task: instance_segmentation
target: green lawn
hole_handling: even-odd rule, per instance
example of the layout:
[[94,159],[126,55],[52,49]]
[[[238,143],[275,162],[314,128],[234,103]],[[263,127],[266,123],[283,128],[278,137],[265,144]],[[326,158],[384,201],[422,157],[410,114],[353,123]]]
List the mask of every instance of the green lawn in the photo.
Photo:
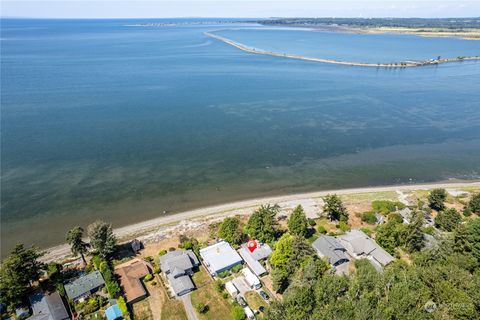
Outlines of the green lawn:
[[252,310],[258,310],[259,307],[262,306],[266,307],[268,305],[267,304],[256,291],[249,291],[245,293],[246,302]]
[[188,319],[182,302],[178,300],[174,299],[165,302],[163,306],[162,305],[161,318],[163,320],[186,320]]
[[192,277],[192,279],[196,287],[200,287],[214,280],[212,280],[212,279],[204,267],[202,265],[199,267],[199,271],[195,272]]
[[232,306],[228,299],[225,299],[215,290],[212,282],[196,290],[191,293],[191,297],[192,305],[195,307],[198,303],[202,303],[208,307],[208,311],[202,315],[197,312],[197,314],[200,320],[221,319],[232,319]]

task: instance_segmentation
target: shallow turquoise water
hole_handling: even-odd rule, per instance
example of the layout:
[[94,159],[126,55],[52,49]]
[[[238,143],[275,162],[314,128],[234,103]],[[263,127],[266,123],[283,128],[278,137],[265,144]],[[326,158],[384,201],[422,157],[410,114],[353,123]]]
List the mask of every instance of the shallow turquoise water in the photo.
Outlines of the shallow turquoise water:
[[[440,180],[451,178],[479,178],[480,167],[480,63],[468,62],[412,69],[388,70],[348,67],[252,55],[205,36],[203,32],[229,28],[233,25],[197,25],[170,27],[133,27],[128,25],[146,21],[95,21],[3,20],[1,38],[2,214],[2,252],[18,241],[45,246],[63,241],[65,230],[76,224],[85,225],[100,217],[113,222],[117,226],[159,216],[163,211],[174,212],[189,208],[256,196],[333,188]],[[391,46],[424,48],[429,46],[430,38],[388,35],[378,46],[377,36],[361,36],[357,43],[370,42],[378,48],[371,55],[391,52]],[[456,45],[447,50],[455,55],[468,55],[480,45],[447,38]],[[251,46],[266,39],[264,34],[252,36],[249,30],[241,33],[242,41]],[[307,41],[295,43],[295,50],[311,50],[310,38],[326,35],[301,32]],[[351,46],[350,54],[372,59],[366,46]],[[277,45],[277,37],[293,37],[288,30],[266,37],[271,46]],[[337,56],[345,54],[343,46],[339,46]],[[328,34],[334,38],[343,34]]]

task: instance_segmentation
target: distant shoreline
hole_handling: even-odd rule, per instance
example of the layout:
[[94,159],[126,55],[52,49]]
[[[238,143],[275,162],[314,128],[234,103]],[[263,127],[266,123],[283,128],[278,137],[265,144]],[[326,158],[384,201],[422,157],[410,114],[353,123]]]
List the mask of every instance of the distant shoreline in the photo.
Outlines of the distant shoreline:
[[395,63],[368,63],[336,60],[301,56],[283,53],[258,50],[251,48],[227,38],[223,37],[207,32],[203,33],[209,37],[213,38],[243,51],[250,53],[291,59],[324,63],[342,65],[359,67],[382,68],[405,68],[418,67],[430,65],[435,65],[454,62],[472,61],[476,61],[480,60],[480,56],[473,56],[439,59],[435,59],[423,61],[403,61]]
[[[408,191],[439,188],[449,188],[480,187],[480,181],[475,181],[471,182],[443,182],[427,184],[398,185],[329,190],[270,197],[256,198],[190,210],[153,219],[129,225],[115,229],[114,232],[120,243],[128,242],[136,238],[146,242],[153,241],[182,224],[183,229],[195,228],[195,224],[200,224],[206,220],[211,219],[220,219],[229,216],[250,214],[258,207],[263,204],[279,204],[323,197],[329,194],[347,195],[352,194],[393,191]],[[46,254],[41,260],[46,262],[57,261],[68,258],[71,254],[69,245],[63,244],[45,249]]]

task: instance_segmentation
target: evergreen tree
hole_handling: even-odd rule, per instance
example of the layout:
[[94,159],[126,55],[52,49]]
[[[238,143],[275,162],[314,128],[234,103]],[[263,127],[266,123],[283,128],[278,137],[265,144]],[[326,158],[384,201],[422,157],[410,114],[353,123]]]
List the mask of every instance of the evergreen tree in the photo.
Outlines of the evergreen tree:
[[342,221],[347,222],[348,220],[348,213],[346,208],[340,198],[335,194],[331,195],[327,195],[324,199],[323,197],[324,203],[323,210],[327,215],[328,218],[332,221],[336,220],[337,221]]
[[112,254],[115,250],[116,246],[116,238],[113,232],[111,224],[108,224],[102,221],[97,221],[88,226],[88,234],[90,239],[90,243],[93,248],[101,257],[106,258]]
[[230,243],[235,244],[241,244],[244,238],[244,235],[240,226],[240,222],[238,218],[234,217],[228,217],[224,219],[219,228],[219,237],[225,240]]
[[301,205],[298,205],[293,211],[288,221],[288,228],[291,234],[300,236],[307,237],[308,233],[308,221]]
[[86,265],[85,255],[88,251],[88,245],[87,243],[83,241],[82,236],[83,238],[84,230],[80,226],[76,226],[67,232],[66,236],[66,240],[67,242],[71,247],[71,252],[75,255],[80,255],[85,265]]
[[33,282],[38,281],[46,266],[37,260],[44,255],[35,247],[25,248],[23,244],[17,244],[9,257],[2,261],[0,268],[0,303],[5,304],[9,310],[12,310],[20,305],[25,301],[30,290]]
[[428,197],[429,205],[431,208],[437,210],[437,211],[444,210],[445,206],[444,202],[446,201],[447,195],[446,190],[442,188],[438,188],[432,190]]
[[472,196],[469,202],[468,206],[472,213],[480,214],[480,193],[477,193],[473,195]]
[[274,241],[278,233],[276,216],[279,210],[279,205],[270,206],[272,205],[263,206],[263,205],[253,213],[250,217],[245,228],[245,232],[249,234],[252,239],[260,240],[258,241],[263,242],[270,242]]
[[460,223],[462,219],[460,214],[455,208],[451,208],[444,211],[439,212],[437,216],[435,218],[435,222],[436,226],[445,231],[453,231]]
[[406,248],[409,252],[413,252],[421,250],[424,246],[424,239],[423,230],[424,220],[422,212],[417,212],[413,214],[412,222],[406,226],[403,238],[403,242]]

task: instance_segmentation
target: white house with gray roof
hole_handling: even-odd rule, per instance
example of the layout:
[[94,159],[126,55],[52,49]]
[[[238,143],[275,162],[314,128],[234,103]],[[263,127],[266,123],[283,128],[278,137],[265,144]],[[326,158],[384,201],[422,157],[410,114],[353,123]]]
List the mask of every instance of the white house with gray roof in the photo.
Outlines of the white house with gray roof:
[[228,242],[224,241],[220,241],[220,242],[202,249],[199,252],[207,268],[212,275],[215,276],[219,273],[230,269],[236,265],[241,264],[243,260],[237,252],[232,248]]
[[104,279],[99,271],[95,271],[88,274],[82,276],[71,282],[64,285],[65,290],[68,298],[75,301],[79,301],[87,297],[98,290],[105,285]]
[[348,269],[348,264],[349,260],[348,256],[346,252],[346,248],[335,238],[331,236],[326,235],[322,235],[312,243],[313,248],[315,249],[320,257],[327,259],[329,263],[333,266],[334,270],[344,270],[340,273],[345,273]]
[[364,258],[368,259],[377,270],[381,270],[385,266],[395,260],[391,255],[378,245],[375,241],[360,230],[351,230],[346,233],[338,238],[340,243],[346,248],[348,254],[355,259]]
[[172,251],[160,257],[160,267],[162,272],[164,272],[170,284],[170,286],[175,295],[180,296],[192,291],[195,287],[190,277],[193,273],[193,269],[199,265],[199,261],[194,252],[190,250],[185,251],[179,250]]

